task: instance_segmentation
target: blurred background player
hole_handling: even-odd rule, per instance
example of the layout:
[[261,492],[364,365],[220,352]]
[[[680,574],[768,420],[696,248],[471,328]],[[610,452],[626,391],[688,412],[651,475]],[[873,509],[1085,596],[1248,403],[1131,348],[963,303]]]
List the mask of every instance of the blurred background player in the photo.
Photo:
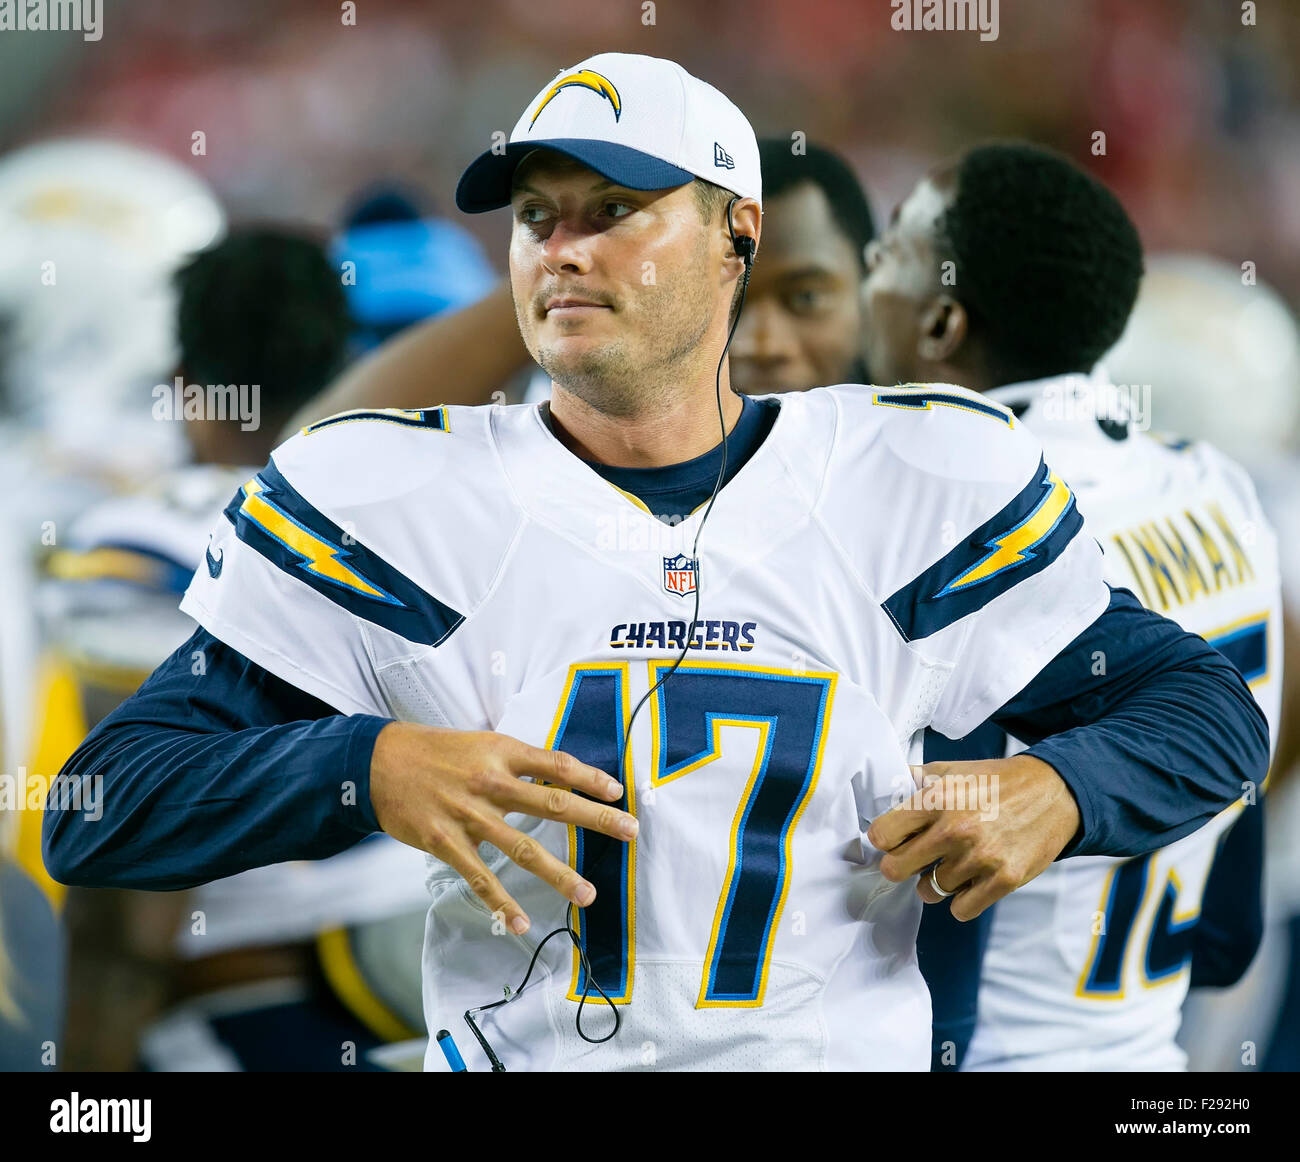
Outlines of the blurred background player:
[[[1106,553],[1107,579],[1218,646],[1240,669],[1276,730],[1280,714],[1282,632],[1276,542],[1245,471],[1207,443],[1165,445],[1146,436],[1143,395],[1117,392],[1098,361],[1120,336],[1138,292],[1143,263],[1139,236],[1110,191],[1062,157],[1029,145],[1008,143],[974,148],[922,180],[896,211],[868,261],[868,349],[873,369],[887,382],[948,382],[972,388],[1009,407],[1042,440],[1047,458],[1071,485]],[[988,932],[954,923],[946,906],[926,909],[919,952],[934,994],[937,1065],[957,1065],[972,1012],[975,961],[954,954],[988,940],[978,978],[978,1018],[965,1069],[1176,1070],[1185,1065],[1174,1039],[1190,979],[1228,985],[1243,974],[1260,939],[1261,788],[1252,787],[1214,822],[1170,846],[1139,859],[1064,859],[997,905]],[[1003,752],[1000,733],[982,728],[961,741],[927,734],[925,760],[966,760]],[[1243,848],[1221,862],[1228,887],[1206,886],[1219,841],[1245,809],[1235,837]],[[1093,675],[1105,683],[1105,658],[1094,659]]]
[[[1300,631],[1295,614],[1300,604],[1300,456],[1300,327],[1281,295],[1258,278],[1253,263],[1233,264],[1204,255],[1182,253],[1151,256],[1138,300],[1122,338],[1105,360],[1117,383],[1151,385],[1153,427],[1189,438],[1211,440],[1243,462],[1250,472],[1266,515],[1277,530],[1283,591],[1285,658],[1300,658]],[[1200,991],[1194,978],[1179,1037],[1194,1071],[1294,1071],[1300,1067],[1300,847],[1300,781],[1295,777],[1300,740],[1300,665],[1290,664],[1283,674],[1283,712],[1269,784],[1265,857],[1265,929],[1258,956],[1237,988]]]
[[0,613],[0,693],[6,771],[31,762],[49,683],[36,680],[39,647],[30,613],[34,560],[75,513],[117,488],[144,480],[182,459],[183,446],[176,428],[152,421],[150,391],[175,364],[173,273],[186,258],[220,237],[226,222],[220,206],[201,178],[157,152],[110,141],[74,138],[29,146],[0,158],[0,335],[0,525],[9,548],[4,554],[6,600]]
[[871,382],[862,357],[862,288],[866,273],[866,248],[875,236],[873,216],[864,188],[845,159],[822,145],[769,136],[758,141],[765,193],[762,255],[756,262],[731,351],[732,384],[747,394],[801,390],[829,384]]
[[399,187],[371,189],[350,213],[332,248],[333,259],[344,273],[354,325],[349,350],[357,359],[332,384],[305,403],[278,434],[286,440],[310,423],[351,408],[422,407],[434,394],[441,403],[476,404],[488,401],[494,392],[522,393],[531,362],[518,332],[508,280],[498,280],[481,247],[464,229],[447,219],[422,217],[411,192]]
[[6,326],[1,400],[7,436],[40,434],[39,462],[49,471],[99,472],[129,480],[138,478],[143,458],[155,463],[176,462],[182,452],[177,434],[151,421],[149,389],[175,362],[174,329],[175,295],[169,280],[181,261],[221,238],[226,217],[208,186],[190,170],[156,152],[114,141],[75,138],[28,146],[0,159],[0,230],[7,241],[0,262],[0,315]]
[[409,326],[477,302],[493,288],[497,278],[479,242],[458,224],[423,212],[418,192],[391,185],[380,185],[367,190],[345,216],[342,229],[330,243],[330,257],[335,268],[342,271],[352,326],[349,355],[353,359],[370,351]]
[[34,613],[40,561],[84,507],[179,461],[184,452],[176,429],[152,422],[150,389],[175,365],[173,273],[189,256],[222,236],[226,215],[203,179],[154,149],[80,136],[25,146],[0,156],[0,420],[0,736],[1,770],[14,792],[0,816],[0,922],[10,974],[3,1041],[5,1068],[52,1068],[61,1064],[63,949],[57,921],[64,890],[46,875],[38,843],[44,785],[84,733],[73,676],[42,640]]
[[0,1072],[26,1072],[58,1064],[57,1048],[62,1042],[63,1018],[64,945],[55,910],[39,882],[14,860],[12,828],[0,816]]
[[[422,855],[381,835],[329,861],[265,867],[184,893],[71,892],[67,908],[71,953],[68,1065],[73,1068],[127,1069],[139,1055],[151,1070],[374,1068],[363,1055],[381,1044],[420,1036],[418,961],[427,899]],[[193,463],[162,477],[154,488],[97,505],[73,524],[67,545],[52,554],[42,603],[52,639],[80,678],[88,726],[94,724],[193,632],[193,623],[175,607],[195,568],[207,561],[207,534],[227,501],[267,457],[286,418],[339,370],[351,323],[339,273],[313,238],[279,228],[247,228],[198,255],[178,274],[180,359],[176,373],[185,384],[259,385],[257,423],[248,431],[238,417],[190,419],[182,425]],[[359,266],[372,321],[384,298],[374,290],[376,268],[400,266],[406,255],[384,255],[382,240],[373,240]]]

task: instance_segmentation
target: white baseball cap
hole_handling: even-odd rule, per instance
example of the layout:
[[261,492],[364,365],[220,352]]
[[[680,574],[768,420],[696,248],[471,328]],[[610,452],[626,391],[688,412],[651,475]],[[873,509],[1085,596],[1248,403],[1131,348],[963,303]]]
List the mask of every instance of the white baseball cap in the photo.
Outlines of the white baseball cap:
[[562,71],[536,95],[516,124],[503,151],[482,153],[466,170],[457,185],[456,204],[463,212],[478,213],[509,205],[514,171],[523,158],[537,148],[549,148],[575,159],[610,180],[631,189],[659,189],[684,185],[698,176],[739,195],[761,201],[761,177],[757,141],[749,121],[727,97],[674,62],[644,55],[604,52]]

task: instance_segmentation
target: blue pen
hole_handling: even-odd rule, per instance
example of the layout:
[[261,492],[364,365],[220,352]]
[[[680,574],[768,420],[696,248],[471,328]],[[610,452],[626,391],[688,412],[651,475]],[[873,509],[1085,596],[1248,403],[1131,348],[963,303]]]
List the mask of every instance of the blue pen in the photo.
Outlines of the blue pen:
[[455,1043],[450,1032],[444,1028],[437,1033],[437,1041],[449,1065],[452,1072],[467,1072],[467,1068]]

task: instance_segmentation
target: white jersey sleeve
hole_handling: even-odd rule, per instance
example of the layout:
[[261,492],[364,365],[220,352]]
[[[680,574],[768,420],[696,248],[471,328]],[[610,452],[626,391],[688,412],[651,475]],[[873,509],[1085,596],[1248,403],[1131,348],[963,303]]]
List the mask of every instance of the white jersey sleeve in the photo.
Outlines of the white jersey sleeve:
[[390,658],[437,645],[462,623],[467,605],[486,587],[481,577],[466,577],[483,555],[464,551],[475,521],[483,519],[472,504],[446,504],[449,488],[470,497],[473,489],[463,485],[483,466],[457,462],[476,449],[474,438],[451,441],[447,408],[415,411],[392,409],[343,413],[311,425],[276,449],[268,465],[242,484],[219,521],[181,607],[217,637],[264,668],[345,713],[393,714],[377,674],[376,657]]
[[[1109,600],[1099,547],[1086,530],[1073,493],[1044,459],[1039,443],[1007,409],[965,389],[946,385],[839,392],[843,429],[839,438],[853,454],[833,458],[838,470],[863,473],[860,487],[827,489],[845,508],[834,521],[838,528],[865,522],[867,535],[854,563],[905,641],[930,662],[944,667],[948,673],[930,722],[948,737],[961,737],[987,719],[1033,679],[1046,664],[1105,610]],[[854,415],[865,406],[889,416],[872,424]]]

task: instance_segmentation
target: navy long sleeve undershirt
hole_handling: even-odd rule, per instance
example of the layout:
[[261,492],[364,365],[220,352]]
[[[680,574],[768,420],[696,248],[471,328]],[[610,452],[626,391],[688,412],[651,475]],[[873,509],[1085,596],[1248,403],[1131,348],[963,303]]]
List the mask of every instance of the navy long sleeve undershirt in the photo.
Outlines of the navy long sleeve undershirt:
[[[376,737],[388,718],[339,715],[200,630],[157,669],[136,694],[98,724],[63,767],[62,778],[103,776],[102,819],[92,821],[77,811],[48,809],[43,832],[46,864],[54,878],[69,884],[167,889],[188,887],[263,864],[337,854],[377,827],[369,799],[369,761]],[[1082,822],[1070,854],[1136,854],[1157,848],[1194,829],[1239,795],[1243,779],[1262,780],[1268,752],[1267,726],[1237,671],[1204,642],[1142,608],[1132,595],[1120,589],[1108,609],[996,717],[1062,774],[1078,802]],[[638,486],[654,488],[655,511],[689,513],[708,493],[721,456],[718,448],[686,464],[639,472]],[[748,401],[729,442],[728,477],[738,470],[768,434],[778,403]],[[194,651],[204,651],[205,673],[191,673]],[[1106,677],[1096,676],[1097,654],[1105,656]],[[345,783],[356,789],[349,804]]]
[[[917,941],[918,964],[932,997],[932,1041],[931,1072],[959,1072],[976,1029],[981,968],[990,937],[996,905],[966,923],[955,919],[948,905],[925,906],[920,923]],[[1007,749],[1006,733],[990,720],[962,739],[952,740],[930,729],[925,730],[922,762],[963,761],[1003,758]]]
[[[263,669],[200,627],[125,701],[98,723],[64,766],[59,779],[103,780],[95,796],[51,795],[42,825],[45,863],[53,877],[67,884],[165,890],[186,888],[251,868],[293,859],[320,859],[343,851],[379,828],[370,801],[370,762],[376,736],[391,719],[364,715],[347,716]],[[83,811],[56,808],[59,802],[72,808],[93,802],[103,817],[96,819]]]
[[1070,787],[1082,816],[1080,830],[1058,858],[1073,855],[1139,856],[1188,835],[1246,792],[1246,784],[1261,785],[1268,769],[1269,743],[1267,720],[1235,666],[1204,640],[1146,609],[1128,589],[1113,589],[1106,612],[1049,663],[1032,682],[992,717],[1009,734],[1032,744],[1027,752],[1050,764]]
[[1193,932],[1190,987],[1226,988],[1239,982],[1250,966],[1262,941],[1264,929],[1264,901],[1263,878],[1265,850],[1265,799],[1259,796],[1242,813],[1219,844],[1202,897],[1201,912]]

